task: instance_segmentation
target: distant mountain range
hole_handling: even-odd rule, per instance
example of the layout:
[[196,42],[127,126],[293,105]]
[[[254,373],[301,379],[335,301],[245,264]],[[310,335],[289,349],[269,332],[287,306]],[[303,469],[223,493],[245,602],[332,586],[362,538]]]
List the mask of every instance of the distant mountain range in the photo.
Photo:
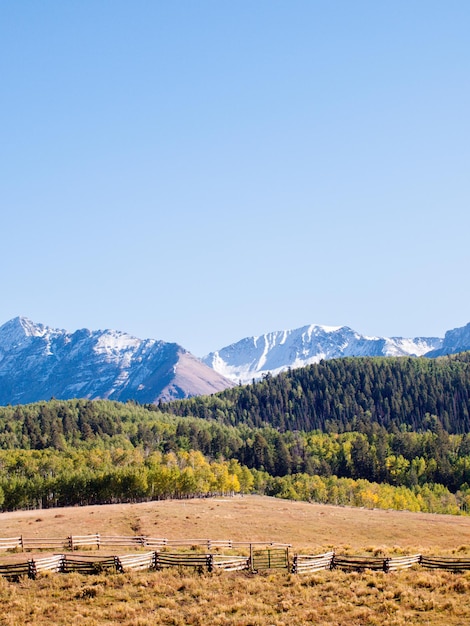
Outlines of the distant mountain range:
[[110,330],[94,331],[83,329],[70,333],[35,323],[23,317],[17,317],[0,327],[0,404],[14,404],[34,402],[38,400],[84,398],[94,399],[101,398],[120,401],[135,400],[143,404],[166,400],[213,393],[231,386],[230,382],[177,344],[150,339],[141,340],[122,332]]
[[348,327],[308,326],[299,329],[274,332],[258,337],[249,337],[199,359],[177,344],[153,339],[138,339],[122,331],[81,329],[71,333],[35,323],[24,317],[16,317],[0,327],[0,404],[21,404],[49,399],[102,398],[121,401],[134,400],[143,404],[214,393],[239,383],[247,383],[268,373],[275,374],[289,368],[296,368],[327,359],[350,356],[425,356],[433,357],[470,350],[470,325],[448,331],[444,338],[424,337],[409,339],[397,337],[387,338],[363,336]]
[[293,330],[272,332],[258,337],[248,337],[238,342],[203,357],[203,362],[233,382],[247,383],[268,373],[276,374],[288,368],[296,368],[319,362],[324,359],[365,356],[424,356],[435,357],[470,350],[470,324],[464,327],[448,331],[443,339],[436,337],[419,337],[411,339],[399,337],[384,338],[363,336],[347,326],[335,327],[312,325]]

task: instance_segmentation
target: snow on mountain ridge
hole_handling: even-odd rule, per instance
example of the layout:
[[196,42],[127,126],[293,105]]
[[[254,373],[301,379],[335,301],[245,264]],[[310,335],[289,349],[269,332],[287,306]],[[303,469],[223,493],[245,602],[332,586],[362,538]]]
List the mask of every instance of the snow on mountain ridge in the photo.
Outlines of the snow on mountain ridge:
[[360,334],[347,326],[327,326],[314,324],[291,330],[276,331],[257,337],[247,337],[236,343],[209,354],[202,360],[208,365],[234,382],[246,383],[259,378],[268,373],[275,375],[288,368],[295,368],[317,363],[323,359],[353,356],[421,356],[441,345],[442,339],[436,337],[411,339],[395,337],[391,338],[369,337]]
[[104,355],[111,360],[115,359],[129,361],[131,355],[144,344],[153,340],[141,340],[122,332],[106,330],[99,334],[96,338],[96,342],[93,350],[98,354]]

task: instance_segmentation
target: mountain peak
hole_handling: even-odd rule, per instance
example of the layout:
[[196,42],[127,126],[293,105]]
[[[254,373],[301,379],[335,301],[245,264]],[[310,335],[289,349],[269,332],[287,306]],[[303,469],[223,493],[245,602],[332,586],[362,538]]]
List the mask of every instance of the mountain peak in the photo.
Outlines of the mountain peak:
[[18,316],[10,320],[0,327],[0,348],[7,350],[15,346],[17,347],[22,345],[33,337],[41,337],[45,335],[48,329],[41,324],[36,324],[26,317]]
[[28,318],[23,316],[18,316],[12,320],[17,326],[22,328],[26,336],[43,336],[47,329],[43,324],[38,324],[34,322]]

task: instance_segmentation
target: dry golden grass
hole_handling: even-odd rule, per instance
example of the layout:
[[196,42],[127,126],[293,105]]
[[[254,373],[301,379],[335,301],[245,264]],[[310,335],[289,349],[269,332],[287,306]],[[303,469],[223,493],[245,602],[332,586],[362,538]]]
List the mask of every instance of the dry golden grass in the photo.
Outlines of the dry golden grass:
[[128,626],[174,625],[215,626],[282,626],[302,624],[314,624],[319,626],[358,625],[380,626],[386,623],[395,626],[410,624],[460,626],[470,623],[470,604],[466,601],[470,590],[470,576],[466,574],[453,575],[447,572],[404,572],[388,575],[380,572],[348,573],[336,571],[300,576],[279,573],[260,575],[218,573],[209,575],[186,574],[174,571],[165,571],[102,576],[52,575],[13,584],[0,580],[0,625],[9,626],[54,624],[59,626],[74,623],[86,626],[117,624]]
[[[9,626],[54,624],[148,626],[152,625],[273,626],[312,624],[319,626],[439,625],[460,626],[470,623],[470,574],[416,569],[396,573],[327,571],[308,575],[292,575],[282,571],[256,575],[220,572],[201,575],[185,571],[145,572],[91,576],[51,574],[11,584],[0,577],[0,625]],[[0,515],[0,536],[64,537],[70,534],[142,534],[173,539],[200,538],[290,542],[294,551],[318,552],[329,546],[357,554],[373,553],[380,554],[423,552],[430,554],[467,554],[470,550],[470,518],[387,511],[372,511],[285,501],[254,496],[242,498],[147,503],[7,513]],[[7,555],[0,555],[0,562],[5,562]],[[25,554],[13,555],[23,561]]]

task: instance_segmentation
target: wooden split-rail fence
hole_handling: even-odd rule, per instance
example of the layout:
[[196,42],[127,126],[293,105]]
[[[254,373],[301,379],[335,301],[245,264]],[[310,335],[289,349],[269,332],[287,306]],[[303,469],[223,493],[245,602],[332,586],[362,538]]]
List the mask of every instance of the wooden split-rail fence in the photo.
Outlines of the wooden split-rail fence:
[[[70,550],[72,554],[60,553],[41,558],[35,558],[19,563],[0,565],[0,575],[14,581],[22,577],[34,578],[44,572],[67,573],[74,572],[89,574],[112,571],[123,572],[134,570],[159,570],[167,568],[191,568],[201,571],[248,571],[255,572],[273,569],[282,569],[299,575],[334,569],[353,571],[367,570],[393,572],[418,566],[430,569],[443,569],[455,572],[470,570],[470,558],[435,557],[418,554],[394,557],[343,555],[330,551],[320,554],[295,554],[290,558],[290,545],[273,542],[236,542],[229,540],[192,539],[172,540],[142,536],[105,536],[95,534],[70,536],[64,539],[50,538],[0,538],[0,550],[17,551],[53,549]],[[95,554],[73,554],[86,547],[99,549],[103,547],[154,548],[143,552],[113,556],[99,556]],[[219,554],[220,549],[234,550],[245,548],[249,555]],[[176,547],[182,548],[186,551],[174,552],[170,550]],[[207,552],[198,551],[194,548],[205,548]]]
[[316,555],[294,555],[292,566],[292,573],[311,573],[322,570],[333,569],[342,569],[348,571],[360,571],[365,569],[375,571],[393,572],[410,568],[416,565],[429,569],[443,569],[455,572],[470,570],[470,558],[436,557],[431,557],[419,554],[395,557],[380,557],[345,555],[338,555],[333,551],[322,554]]
[[102,535],[97,533],[86,535],[71,535],[64,538],[34,538],[21,536],[8,538],[0,538],[0,550],[37,551],[37,550],[54,549],[60,550],[65,549],[73,551],[84,548],[95,548],[124,547],[165,549],[178,547],[185,548],[201,547],[210,551],[224,549],[230,550],[240,548],[259,547],[288,548],[291,544],[283,544],[276,542],[240,542],[229,540],[195,539],[182,539],[172,540],[165,538],[158,538],[141,535],[134,536],[114,535]]
[[23,577],[35,579],[38,574],[46,572],[63,573],[97,574],[105,572],[116,572],[123,573],[131,571],[148,570],[159,570],[170,567],[185,568],[194,568],[200,571],[212,572],[217,570],[228,571],[237,571],[250,570],[250,558],[245,556],[229,556],[209,554],[174,553],[162,553],[151,551],[143,553],[106,557],[101,557],[86,555],[79,556],[60,554],[38,559],[31,559],[25,562],[5,565],[0,565],[0,575],[12,581],[18,580]]

